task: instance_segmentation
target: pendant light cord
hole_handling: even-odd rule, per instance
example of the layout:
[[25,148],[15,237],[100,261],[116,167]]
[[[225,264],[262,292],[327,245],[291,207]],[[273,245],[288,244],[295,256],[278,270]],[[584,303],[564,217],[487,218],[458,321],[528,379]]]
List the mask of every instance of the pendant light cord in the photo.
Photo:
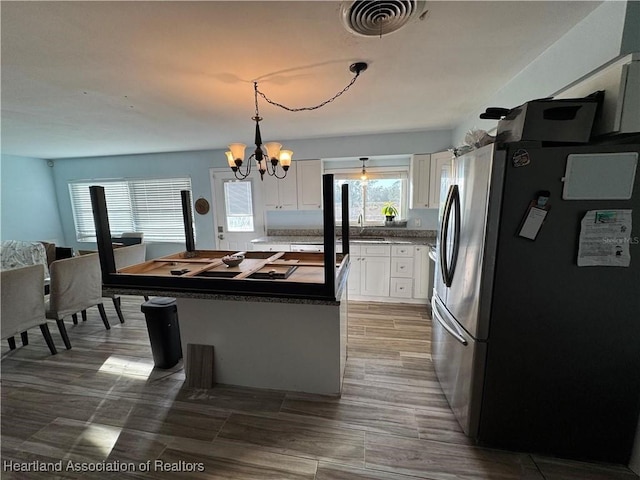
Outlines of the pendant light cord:
[[[362,67],[354,67],[354,65],[361,65],[359,64],[353,64],[351,72],[353,70],[354,76],[348,85],[332,97],[315,106],[295,108],[288,107],[270,99],[262,92],[258,89],[257,82],[254,82],[255,93],[260,95],[266,102],[270,104],[291,112],[308,111],[318,109],[327,104],[332,102],[346,92],[355,83],[361,72],[366,69],[366,64]],[[256,99],[256,117],[257,113],[257,96]]]

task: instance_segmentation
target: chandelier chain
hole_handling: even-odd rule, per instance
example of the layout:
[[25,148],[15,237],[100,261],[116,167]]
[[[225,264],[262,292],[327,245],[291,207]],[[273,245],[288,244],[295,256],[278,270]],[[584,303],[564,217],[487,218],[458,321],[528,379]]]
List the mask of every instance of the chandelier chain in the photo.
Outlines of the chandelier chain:
[[[264,100],[270,104],[291,112],[308,111],[318,109],[322,107],[327,104],[332,102],[346,92],[355,82],[359,76],[361,72],[360,71],[356,71],[350,83],[339,92],[332,97],[328,99],[317,105],[312,106],[308,107],[292,108],[279,103],[272,100],[267,97],[264,93],[259,90],[257,86],[257,82],[254,83],[255,92],[261,96]],[[258,116],[258,111],[257,96],[256,99],[256,116]]]

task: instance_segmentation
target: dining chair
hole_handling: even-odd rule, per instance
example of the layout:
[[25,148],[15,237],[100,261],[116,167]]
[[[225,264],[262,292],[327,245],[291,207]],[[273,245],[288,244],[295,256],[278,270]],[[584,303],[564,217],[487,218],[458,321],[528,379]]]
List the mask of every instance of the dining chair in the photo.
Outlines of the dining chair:
[[48,325],[45,315],[44,284],[44,266],[39,264],[19,268],[0,272],[0,287],[1,340],[7,339],[11,350],[16,348],[14,336],[20,332],[23,345],[28,345],[28,337],[27,330],[34,327],[39,326],[52,356],[57,353]]
[[71,348],[64,322],[64,317],[73,316],[93,306],[97,306],[101,317],[106,329],[111,329],[102,301],[102,284],[101,271],[98,254],[94,253],[55,261],[50,266],[50,292],[49,299],[46,305],[46,318],[55,319],[67,349]]

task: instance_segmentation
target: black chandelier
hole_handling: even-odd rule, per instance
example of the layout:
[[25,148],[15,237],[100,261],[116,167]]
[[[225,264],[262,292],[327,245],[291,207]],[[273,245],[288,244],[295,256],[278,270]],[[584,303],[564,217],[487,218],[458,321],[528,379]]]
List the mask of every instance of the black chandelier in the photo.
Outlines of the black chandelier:
[[[292,112],[311,110],[317,109],[331,102],[344,93],[354,84],[360,73],[367,69],[367,63],[359,62],[350,65],[349,70],[355,75],[345,88],[329,99],[317,105],[309,107],[291,108],[270,100],[263,92],[259,91],[257,82],[253,82],[254,88],[255,114],[252,118],[255,122],[255,135],[254,142],[257,148],[249,157],[244,170],[243,167],[246,145],[242,143],[232,143],[228,145],[229,149],[226,153],[228,164],[237,179],[241,180],[250,176],[253,160],[255,160],[262,181],[265,173],[279,179],[285,178],[290,167],[293,154],[291,150],[282,149],[282,145],[277,142],[267,142],[263,146],[259,122],[263,120],[259,113],[258,95],[271,104]],[[279,173],[278,164],[283,172]]]

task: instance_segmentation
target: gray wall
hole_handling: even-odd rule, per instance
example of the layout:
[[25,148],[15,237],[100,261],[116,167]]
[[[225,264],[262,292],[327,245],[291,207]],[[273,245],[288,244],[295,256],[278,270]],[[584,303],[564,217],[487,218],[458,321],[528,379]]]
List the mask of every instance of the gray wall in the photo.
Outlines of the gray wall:
[[[193,200],[203,196],[212,203],[209,175],[209,167],[227,167],[224,149],[210,151],[184,152],[64,159],[55,160],[54,178],[63,231],[69,246],[79,249],[94,249],[96,244],[75,242],[75,231],[70,200],[67,186],[69,181],[85,179],[191,176]],[[290,141],[285,144],[294,151],[294,161],[332,157],[349,157],[406,154],[440,151],[451,147],[451,131],[440,131],[342,137]],[[213,215],[195,215],[196,247],[202,249],[215,248]],[[148,245],[148,257],[156,257],[183,250],[184,244],[153,243]],[[298,218],[287,223],[287,217],[269,216],[269,220],[281,226],[282,222],[295,227],[301,222],[316,222],[311,212],[296,214]],[[435,215],[419,211],[416,216],[425,217],[421,228],[435,224]]]
[[0,235],[3,240],[47,241],[61,245],[66,244],[61,223],[51,167],[47,166],[47,161],[42,159],[2,155],[0,162],[1,221],[0,228]]

